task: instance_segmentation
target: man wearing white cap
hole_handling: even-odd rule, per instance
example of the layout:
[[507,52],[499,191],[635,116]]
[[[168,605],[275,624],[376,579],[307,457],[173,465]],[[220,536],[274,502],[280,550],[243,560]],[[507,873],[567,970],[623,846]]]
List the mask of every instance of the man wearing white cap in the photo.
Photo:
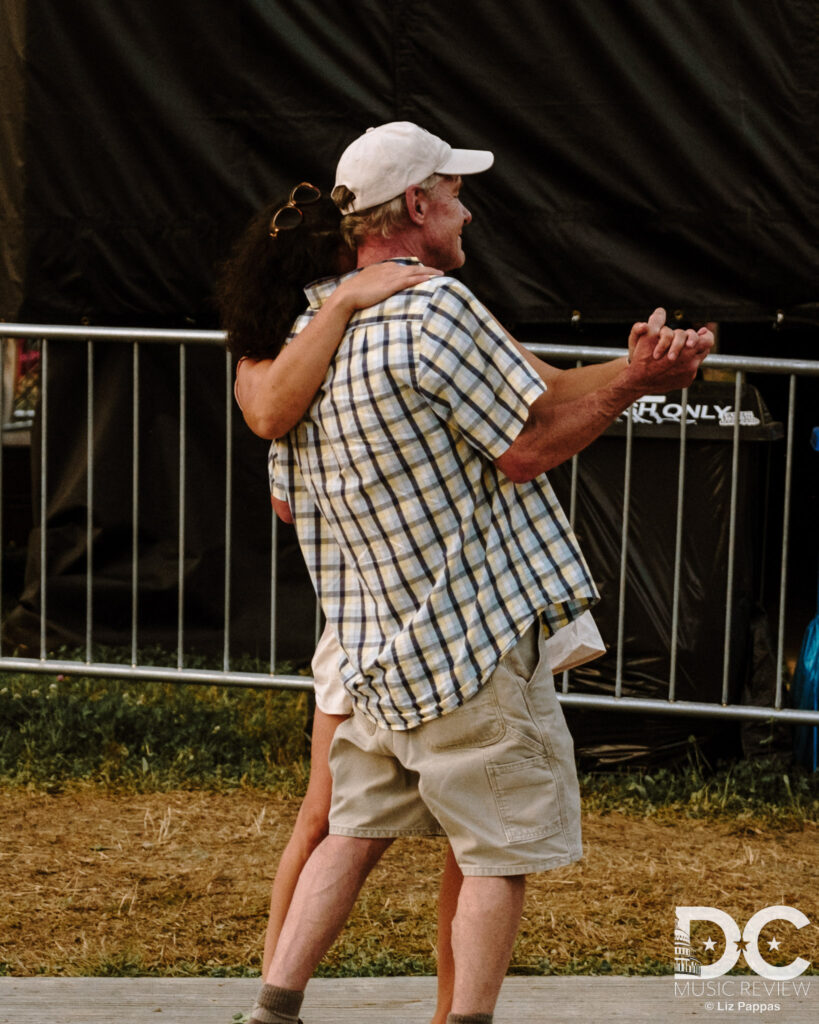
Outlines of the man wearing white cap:
[[[340,641],[339,670],[355,711],[338,729],[331,751],[333,794],[329,834],[304,868],[252,1019],[256,1024],[296,1024],[306,982],[345,921],[367,873],[396,836],[446,833],[464,878],[452,929],[455,977],[450,1024],[489,1024],[518,929],[527,874],[569,864],[581,856],[579,796],[571,741],[554,690],[543,638],[582,613],[597,596],[589,571],[544,472],[586,446],[641,394],[688,385],[714,340],[708,332],[669,331],[661,309],[631,330],[630,358],[571,371],[558,371],[525,352],[460,282],[442,275],[355,314],[306,419],[274,447],[274,497],[286,503],[325,613]],[[494,157],[487,151],[458,150],[408,121],[373,128],[351,144],[339,160],[334,198],[344,215],[342,231],[356,248],[359,268],[383,260],[416,260],[448,271],[464,264],[461,233],[472,217],[460,199],[461,177],[489,169]],[[297,333],[339,283],[333,278],[308,288],[309,308],[293,328]]]

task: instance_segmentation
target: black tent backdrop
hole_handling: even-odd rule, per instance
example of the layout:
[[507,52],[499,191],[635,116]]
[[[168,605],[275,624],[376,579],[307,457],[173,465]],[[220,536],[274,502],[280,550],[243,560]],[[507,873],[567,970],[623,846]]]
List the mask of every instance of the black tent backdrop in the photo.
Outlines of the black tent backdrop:
[[[305,178],[329,184],[335,160],[348,141],[371,123],[413,119],[455,143],[494,149],[496,168],[468,184],[475,222],[468,232],[469,261],[463,276],[492,308],[520,323],[565,323],[574,309],[588,319],[614,321],[643,316],[649,304],[683,308],[689,318],[748,320],[817,301],[819,10],[816,0],[665,0],[587,0],[555,5],[532,0],[472,0],[469,4],[407,0],[256,0],[119,3],[84,0],[16,0],[18,18],[25,14],[24,208],[10,211],[25,222],[26,253],[22,310],[1,310],[20,319],[94,323],[212,321],[208,298],[214,269],[237,229],[260,203]],[[20,176],[5,151],[4,180]],[[19,252],[3,251],[1,265],[20,260]]]

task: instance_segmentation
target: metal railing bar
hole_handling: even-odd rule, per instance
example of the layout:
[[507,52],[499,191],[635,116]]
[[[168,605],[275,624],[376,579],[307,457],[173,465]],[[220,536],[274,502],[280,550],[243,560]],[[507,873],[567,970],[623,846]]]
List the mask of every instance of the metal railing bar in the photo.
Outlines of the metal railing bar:
[[56,674],[81,678],[119,679],[138,680],[149,682],[186,683],[212,685],[248,686],[254,688],[312,690],[312,678],[300,675],[294,676],[272,673],[231,671],[226,673],[221,669],[207,669],[177,668],[170,666],[132,665],[100,662],[88,666],[83,662],[58,659],[31,660],[17,657],[0,658],[0,670],[18,673],[47,674]]
[[624,478],[623,511],[621,538],[620,567],[618,598],[617,644],[615,687],[615,696],[620,699],[622,692],[624,655],[623,650],[625,615],[625,604],[628,546],[628,535],[630,514],[631,474],[633,443],[633,408],[629,407],[627,414]]
[[677,500],[674,565],[672,589],[672,607],[671,640],[668,700],[674,702],[676,694],[677,661],[679,641],[680,592],[681,580],[683,526],[685,483],[685,461],[687,437],[687,422],[688,388],[682,390],[680,429]]
[[789,397],[786,442],[786,451],[782,540],[780,570],[780,582],[776,674],[776,688],[775,707],[780,708],[782,704],[783,688],[782,672],[784,657],[784,646],[786,603],[787,563],[789,551],[792,477],[796,390],[796,377],[792,375],[789,381]]
[[179,433],[178,488],[179,492],[178,505],[178,591],[177,614],[177,668],[182,669],[184,665],[183,643],[184,639],[184,566],[186,538],[185,519],[186,511],[186,348],[183,343],[179,347]]
[[85,632],[86,652],[86,660],[89,664],[92,660],[93,586],[93,528],[94,506],[94,349],[92,341],[87,341],[87,364],[86,369],[87,387],[86,434],[86,628]]
[[[224,685],[257,689],[283,689],[308,692],[313,686],[312,677],[248,672],[225,672],[217,670],[145,666],[130,666],[123,664],[97,663],[89,667],[80,662],[51,659],[41,661],[10,657],[0,659],[0,670],[36,674],[58,674],[87,678],[115,678],[154,682]],[[819,723],[819,711],[799,709],[776,710],[751,706],[710,704],[705,702],[680,701],[672,702],[652,698],[624,697],[573,693],[557,695],[565,706],[612,711],[626,711],[656,714],[679,714],[702,717],[814,725]]]
[[[741,370],[747,373],[794,374],[812,376],[819,376],[819,360],[780,359],[761,357],[709,354],[707,365],[710,369]],[[627,354],[626,349],[614,348],[578,347],[571,345],[533,343],[527,343],[526,347],[536,355],[549,357],[553,359],[581,359],[585,362],[599,362],[621,357]]]
[[7,323],[0,323],[0,337],[28,338],[70,341],[104,340],[119,341],[135,341],[165,343],[191,343],[224,345],[226,340],[226,332],[210,330],[79,326],[67,325],[27,325]]
[[232,496],[233,420],[232,415],[233,407],[232,362],[230,352],[225,350],[226,371],[225,472],[225,524],[224,595],[224,633],[223,666],[225,671],[229,671],[230,659],[230,621],[231,599],[231,572]]
[[140,424],[139,403],[140,380],[139,343],[134,343],[132,357],[132,503],[131,572],[131,664],[136,666],[138,658],[137,652],[138,618],[138,592],[139,518],[139,460],[140,456],[139,433]]
[[[105,327],[0,323],[0,337],[64,340],[87,340],[91,338],[101,340],[225,345],[226,332],[214,330]],[[708,358],[709,367],[715,369],[743,370],[748,373],[796,374],[819,377],[819,361],[711,354]],[[525,346],[535,354],[548,356],[555,359],[580,360],[584,362],[598,362],[626,356],[627,349],[619,347],[600,347],[530,342]]]
[[671,702],[653,698],[596,696],[575,693],[566,695],[558,694],[558,698],[564,705],[609,711],[626,711],[644,714],[678,714],[698,717],[761,721],[774,723],[781,722],[791,724],[819,724],[819,711],[804,711],[800,709],[785,709],[777,710],[753,706],[710,704],[706,702],[680,701]]

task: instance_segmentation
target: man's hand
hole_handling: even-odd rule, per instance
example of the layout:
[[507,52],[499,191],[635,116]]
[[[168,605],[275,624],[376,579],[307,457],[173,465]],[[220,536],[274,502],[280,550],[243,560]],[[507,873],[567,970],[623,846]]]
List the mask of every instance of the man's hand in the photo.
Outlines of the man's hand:
[[689,386],[694,379],[701,363],[712,349],[714,342],[713,332],[704,327],[696,331],[692,329],[671,329],[665,325],[666,311],[659,307],[652,313],[647,322],[634,324],[629,337],[629,349],[631,362],[629,374],[634,384],[645,391],[668,391]]

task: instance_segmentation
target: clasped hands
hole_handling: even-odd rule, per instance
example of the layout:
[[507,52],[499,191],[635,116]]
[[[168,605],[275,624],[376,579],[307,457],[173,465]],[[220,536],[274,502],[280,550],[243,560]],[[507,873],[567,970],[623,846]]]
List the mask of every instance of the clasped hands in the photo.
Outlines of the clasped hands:
[[692,383],[701,364],[713,347],[714,336],[712,331],[704,327],[698,330],[688,329],[672,329],[665,325],[666,311],[657,307],[646,322],[634,323],[629,336],[630,374],[636,383],[656,389],[671,390],[687,387]]

